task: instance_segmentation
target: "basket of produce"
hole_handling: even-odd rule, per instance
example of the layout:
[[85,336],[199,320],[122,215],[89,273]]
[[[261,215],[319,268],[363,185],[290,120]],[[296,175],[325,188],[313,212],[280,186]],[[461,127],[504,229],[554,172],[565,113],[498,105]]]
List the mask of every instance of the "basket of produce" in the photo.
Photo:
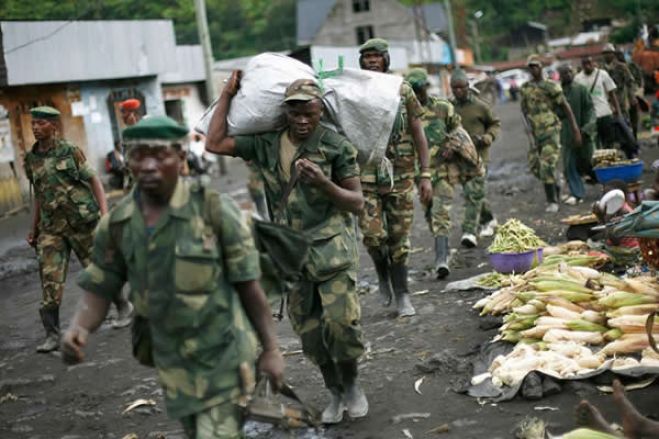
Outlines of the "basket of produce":
[[621,180],[629,183],[638,181],[643,172],[644,165],[643,161],[636,159],[629,161],[622,161],[606,166],[595,167],[594,170],[598,182],[603,184],[615,180]]
[[490,263],[495,270],[500,273],[523,273],[536,266],[542,262],[543,254],[542,248],[546,245],[535,233],[532,229],[515,219],[511,219],[498,228],[494,239],[491,245],[488,249],[489,253]]

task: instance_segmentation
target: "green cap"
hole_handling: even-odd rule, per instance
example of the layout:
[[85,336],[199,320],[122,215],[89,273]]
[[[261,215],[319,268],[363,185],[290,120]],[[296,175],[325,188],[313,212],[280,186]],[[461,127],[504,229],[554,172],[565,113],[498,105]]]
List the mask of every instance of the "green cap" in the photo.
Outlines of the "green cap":
[[381,53],[388,52],[389,48],[389,43],[385,40],[381,38],[373,38],[368,40],[359,48],[359,52],[362,53],[369,50],[376,51]]
[[467,83],[468,85],[468,78],[466,74],[463,69],[457,68],[451,73],[451,84],[453,84],[459,81],[463,81]]
[[144,118],[137,123],[123,130],[123,138],[130,143],[161,145],[174,143],[188,134],[188,129],[169,117],[165,116],[153,116]]
[[286,90],[284,102],[297,101],[309,101],[322,98],[322,93],[317,83],[310,79],[298,79],[289,85]]
[[408,81],[413,88],[421,88],[429,84],[427,71],[422,68],[411,68],[405,76],[405,80]]
[[535,54],[531,54],[527,59],[527,63],[526,61],[527,66],[536,65],[542,67],[543,64],[541,59],[539,55]]
[[59,118],[60,114],[58,110],[50,106],[41,106],[30,109],[31,116],[35,119],[55,119]]

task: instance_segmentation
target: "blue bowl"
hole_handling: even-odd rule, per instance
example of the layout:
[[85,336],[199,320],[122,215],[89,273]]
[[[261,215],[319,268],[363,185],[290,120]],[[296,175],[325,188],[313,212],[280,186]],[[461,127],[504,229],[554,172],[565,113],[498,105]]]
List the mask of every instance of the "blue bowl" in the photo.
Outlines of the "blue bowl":
[[638,181],[643,172],[644,166],[644,161],[637,161],[639,162],[628,164],[616,165],[608,167],[596,168],[594,169],[597,179],[600,183],[604,184],[613,180],[622,180],[629,183]]
[[537,264],[542,263],[543,257],[543,249],[539,247],[539,249],[521,253],[490,253],[489,257],[491,266],[498,272],[504,274],[511,273],[523,273],[533,268],[537,252]]

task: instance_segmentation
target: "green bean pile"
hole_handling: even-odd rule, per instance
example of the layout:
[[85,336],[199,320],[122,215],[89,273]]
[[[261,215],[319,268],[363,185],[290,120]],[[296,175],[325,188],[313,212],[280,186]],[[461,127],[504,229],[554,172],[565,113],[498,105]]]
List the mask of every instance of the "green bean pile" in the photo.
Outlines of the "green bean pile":
[[518,220],[513,218],[509,220],[503,225],[498,227],[494,240],[488,249],[489,253],[519,253],[540,248],[547,245],[536,235],[534,230],[528,227]]

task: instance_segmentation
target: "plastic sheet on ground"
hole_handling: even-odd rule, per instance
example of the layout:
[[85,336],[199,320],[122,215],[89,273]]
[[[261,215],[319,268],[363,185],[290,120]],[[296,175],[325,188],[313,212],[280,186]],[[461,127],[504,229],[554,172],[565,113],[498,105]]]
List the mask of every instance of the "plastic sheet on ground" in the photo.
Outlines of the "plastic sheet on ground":
[[[612,370],[613,359],[608,359],[597,369],[586,373],[568,377],[562,377],[557,374],[551,374],[535,370],[528,373],[536,373],[543,377],[549,377],[558,381],[568,381],[585,380],[606,374],[610,374],[610,378],[604,381],[612,382],[615,376],[624,377],[628,380],[645,380],[659,376],[659,367],[637,366],[620,368]],[[472,384],[465,390],[468,395],[476,398],[489,399],[493,402],[499,402],[513,399],[519,392],[524,381],[523,379],[513,386],[506,386],[498,387],[492,383],[491,377],[477,384]],[[487,372],[494,359],[500,355],[506,355],[512,351],[515,345],[505,342],[485,343],[473,363],[473,376],[477,376]]]
[[479,284],[479,281],[490,274],[490,272],[486,272],[469,278],[451,282],[445,285],[443,292],[454,292],[474,290],[493,291],[499,289],[499,287],[494,288],[485,286]]

